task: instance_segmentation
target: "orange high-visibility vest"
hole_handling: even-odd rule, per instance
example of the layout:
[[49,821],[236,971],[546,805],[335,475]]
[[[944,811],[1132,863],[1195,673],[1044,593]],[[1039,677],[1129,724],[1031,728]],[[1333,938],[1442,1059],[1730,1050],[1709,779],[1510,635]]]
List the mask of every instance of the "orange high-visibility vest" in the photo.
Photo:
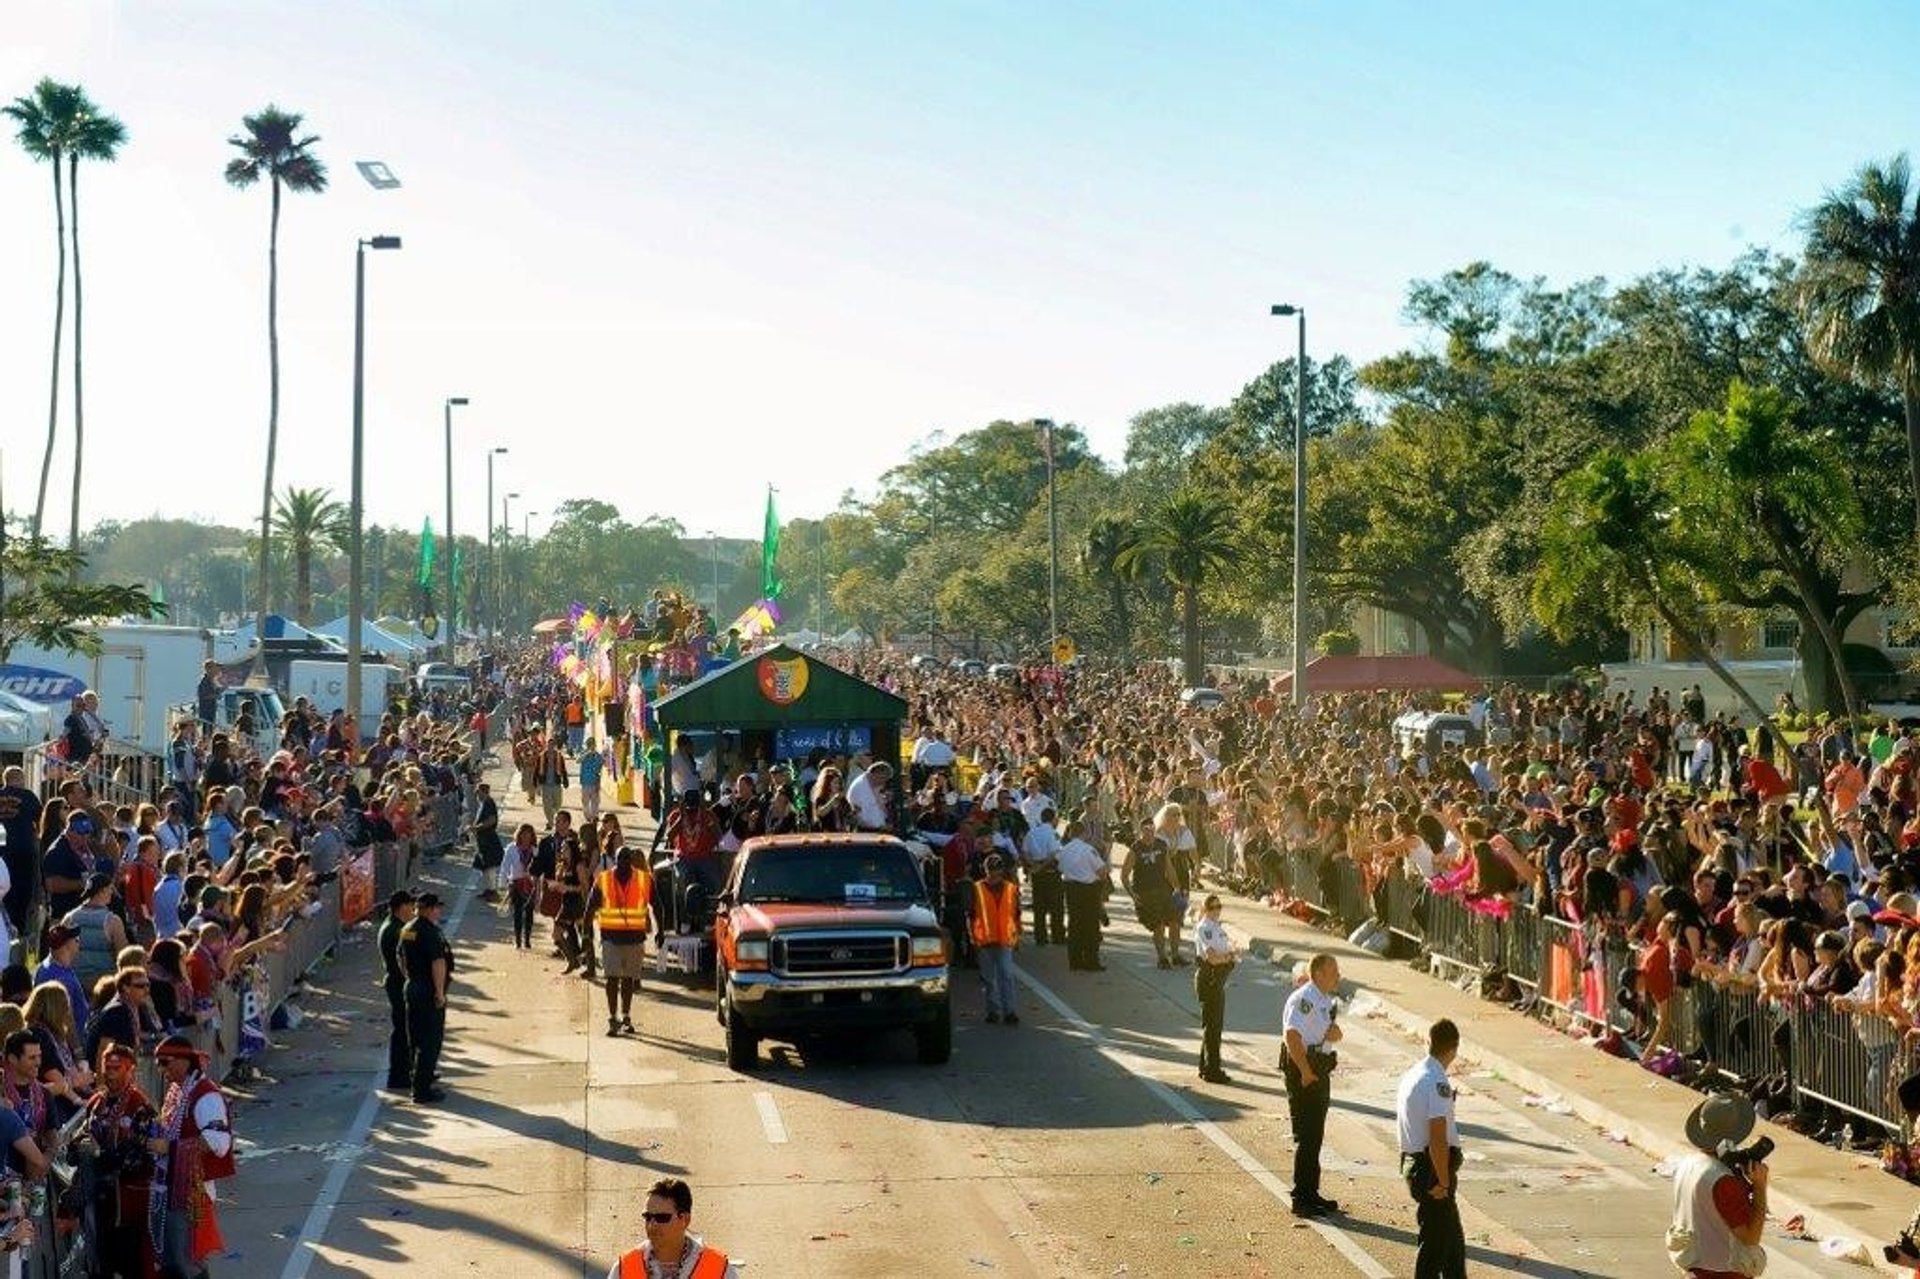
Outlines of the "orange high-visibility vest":
[[647,933],[649,926],[649,909],[651,876],[649,872],[634,868],[623,887],[615,870],[602,871],[599,876],[599,905],[595,916],[602,933]]
[[1018,938],[1018,888],[1009,880],[1003,879],[998,894],[992,890],[985,879],[975,882],[972,927],[975,944],[981,946],[1015,946]]
[[[728,1263],[727,1256],[717,1250],[703,1245],[688,1279],[723,1279]],[[634,1249],[623,1255],[620,1260],[620,1279],[647,1279],[644,1250]]]

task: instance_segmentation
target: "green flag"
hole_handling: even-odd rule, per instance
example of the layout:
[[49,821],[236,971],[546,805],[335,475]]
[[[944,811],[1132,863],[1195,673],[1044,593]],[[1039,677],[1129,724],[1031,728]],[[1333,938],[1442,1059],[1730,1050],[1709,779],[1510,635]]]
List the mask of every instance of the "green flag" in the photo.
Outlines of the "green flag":
[[418,582],[422,588],[430,588],[433,582],[436,556],[434,535],[430,517],[424,521],[420,542],[420,552]]
[[457,540],[453,552],[453,567],[454,597],[447,602],[447,610],[449,617],[449,633],[457,631],[461,608],[460,594],[464,589],[465,584],[464,579],[462,549]]
[[782,584],[777,573],[777,559],[780,534],[779,523],[775,507],[773,490],[769,485],[764,521],[762,555],[762,574],[761,593],[763,598],[770,600],[776,599],[782,591]]

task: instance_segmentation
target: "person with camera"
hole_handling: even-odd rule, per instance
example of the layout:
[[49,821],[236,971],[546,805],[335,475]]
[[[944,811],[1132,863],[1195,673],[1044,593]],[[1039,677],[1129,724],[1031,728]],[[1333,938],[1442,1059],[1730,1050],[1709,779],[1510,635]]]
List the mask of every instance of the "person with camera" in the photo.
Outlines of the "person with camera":
[[1296,1146],[1293,1169],[1292,1210],[1297,1217],[1317,1217],[1339,1212],[1338,1202],[1320,1195],[1320,1154],[1331,1097],[1329,1076],[1338,1063],[1334,1047],[1342,1039],[1334,996],[1341,978],[1336,957],[1324,952],[1311,958],[1307,978],[1289,995],[1283,1010],[1284,1041],[1280,1064],[1287,1088],[1289,1112]]
[[1237,952],[1221,920],[1222,903],[1218,895],[1210,894],[1204,900],[1202,918],[1195,928],[1195,990],[1200,1006],[1202,1025],[1202,1043],[1199,1066],[1199,1078],[1211,1083],[1226,1084],[1233,1082],[1222,1067],[1221,1040],[1224,1026],[1227,981],[1237,961]]
[[1761,1243],[1767,1212],[1768,1167],[1765,1161],[1774,1147],[1770,1139],[1762,1138],[1749,1147],[1741,1147],[1756,1125],[1754,1105],[1742,1094],[1724,1093],[1707,1098],[1689,1115],[1684,1132],[1697,1152],[1688,1156],[1676,1174],[1674,1218],[1665,1238],[1669,1255],[1680,1270],[1698,1279],[1718,1279],[1722,1276],[1759,1276],[1767,1259]]
[[1429,1028],[1429,1054],[1401,1077],[1396,1095],[1402,1171],[1417,1207],[1418,1241],[1414,1279],[1466,1279],[1465,1239],[1457,1202],[1458,1173],[1462,1160],[1455,1114],[1456,1093],[1448,1078],[1448,1069],[1457,1055],[1460,1038],[1458,1028],[1450,1019],[1440,1019]]

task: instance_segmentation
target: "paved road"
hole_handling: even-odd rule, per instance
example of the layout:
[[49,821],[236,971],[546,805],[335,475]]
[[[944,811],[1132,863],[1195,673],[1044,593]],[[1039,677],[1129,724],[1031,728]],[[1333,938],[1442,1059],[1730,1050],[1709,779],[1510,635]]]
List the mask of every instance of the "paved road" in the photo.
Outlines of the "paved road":
[[[278,1079],[238,1113],[252,1150],[223,1217],[233,1249],[217,1275],[599,1275],[637,1235],[641,1191],[655,1176],[686,1176],[696,1188],[696,1223],[758,1276],[1029,1275],[1406,1276],[1413,1270],[1412,1211],[1396,1173],[1392,1085],[1417,1049],[1396,1029],[1353,1008],[1337,1086],[1325,1186],[1349,1211],[1332,1225],[1307,1227],[1287,1214],[1284,1184],[1292,1153],[1272,1029],[1288,978],[1271,963],[1244,964],[1230,991],[1229,1068],[1240,1082],[1215,1088],[1194,1078],[1197,1007],[1184,973],[1155,970],[1142,932],[1116,917],[1105,974],[1068,973],[1062,948],[1022,950],[1022,1026],[985,1026],[977,985],[961,980],[953,1062],[922,1068],[906,1035],[799,1052],[770,1046],[752,1076],[726,1069],[708,992],[669,978],[647,983],[636,1038],[605,1038],[600,988],[562,976],[546,951],[514,952],[506,919],[470,899],[456,911],[460,959],[448,1060],[449,1103],[427,1110],[371,1093],[386,1011],[371,983],[371,940],[347,945],[308,1003],[322,1011],[269,1059]],[[1475,1273],[1621,1276],[1672,1273],[1658,1244],[1670,1192],[1649,1159],[1469,1065],[1461,1076],[1465,1215]],[[1791,1244],[1770,1275],[1859,1274]]]

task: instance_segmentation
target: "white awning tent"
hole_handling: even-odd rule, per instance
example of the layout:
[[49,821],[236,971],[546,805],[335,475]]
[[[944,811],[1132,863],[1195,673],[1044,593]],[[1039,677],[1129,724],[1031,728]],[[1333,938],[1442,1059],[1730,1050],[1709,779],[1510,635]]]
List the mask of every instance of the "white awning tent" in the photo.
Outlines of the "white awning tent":
[[822,634],[817,631],[805,628],[776,637],[777,642],[782,642],[794,647],[799,648],[820,644],[823,638]]
[[392,615],[379,617],[372,623],[388,634],[402,641],[419,653],[439,646],[439,642],[429,637],[410,620]]
[[53,733],[54,718],[51,708],[0,689],[0,752],[21,753],[50,739]]
[[[363,618],[361,625],[361,636],[364,649],[405,657],[414,657],[424,652],[427,646],[404,635],[398,634],[385,625]],[[345,645],[347,640],[349,619],[345,615],[316,628],[316,632]]]

